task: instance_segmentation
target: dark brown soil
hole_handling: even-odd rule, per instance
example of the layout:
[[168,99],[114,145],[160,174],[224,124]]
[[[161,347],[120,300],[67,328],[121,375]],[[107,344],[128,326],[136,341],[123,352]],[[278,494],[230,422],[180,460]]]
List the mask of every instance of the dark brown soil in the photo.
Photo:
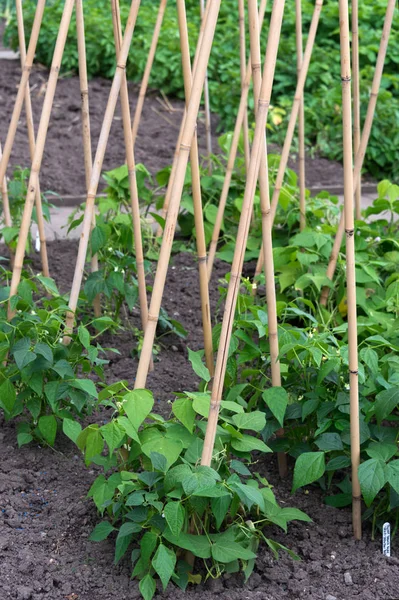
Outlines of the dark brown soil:
[[[94,505],[85,497],[96,472],[85,468],[76,448],[61,437],[55,450],[34,446],[17,449],[14,425],[2,423],[0,431],[0,600],[133,600],[139,597],[137,582],[131,581],[128,559],[113,567],[113,541],[108,540],[99,544],[88,542],[88,536],[98,519]],[[159,592],[158,598],[220,600],[295,600],[301,598],[312,600],[390,600],[399,597],[399,558],[383,558],[380,551],[380,539],[371,542],[368,525],[361,542],[354,542],[351,533],[351,515],[349,510],[340,510],[324,506],[319,489],[300,490],[292,497],[290,493],[290,476],[285,482],[278,479],[274,458],[266,456],[255,466],[274,486],[280,502],[300,508],[312,516],[313,524],[292,523],[287,535],[274,527],[264,533],[298,553],[302,561],[296,562],[284,554],[275,562],[265,545],[261,546],[255,572],[245,586],[240,576],[223,576],[221,580],[209,581],[198,587],[191,586],[185,594],[173,586],[165,593]],[[197,350],[201,345],[198,280],[194,258],[187,253],[172,258],[163,307],[178,318],[189,332],[188,340],[183,344],[175,339],[165,341],[148,384],[158,402],[158,411],[168,412],[167,401],[173,399],[173,391],[195,389],[197,384],[186,357],[186,345]],[[66,290],[70,284],[77,245],[54,241],[50,246],[50,269],[60,286]],[[123,353],[109,367],[107,377],[110,381],[123,377],[133,383],[137,362],[129,357],[131,344],[128,333],[111,340]],[[211,286],[213,311],[217,302],[216,283],[228,267],[218,261]]]

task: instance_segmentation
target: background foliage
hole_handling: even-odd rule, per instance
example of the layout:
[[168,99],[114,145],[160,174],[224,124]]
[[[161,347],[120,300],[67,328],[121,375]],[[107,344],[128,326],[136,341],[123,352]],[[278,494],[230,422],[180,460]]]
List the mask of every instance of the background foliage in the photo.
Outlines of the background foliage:
[[[330,158],[342,159],[340,100],[338,2],[327,0],[324,4],[306,86],[307,145]],[[390,39],[381,93],[378,100],[376,117],[365,162],[366,169],[374,175],[396,177],[399,173],[399,77],[397,73],[399,53],[398,17],[396,13]],[[220,127],[225,129],[233,126],[240,95],[237,2],[233,0],[223,0],[209,68],[211,102],[212,110],[220,115]],[[109,2],[105,0],[85,0],[85,8],[88,68],[90,76],[112,77],[114,69],[114,49]],[[175,5],[171,0],[168,5],[150,83],[152,87],[162,89],[166,94],[182,96],[182,82],[179,41]],[[376,0],[371,3],[362,3],[359,10],[359,18],[362,114],[364,120],[386,7],[386,0]],[[287,1],[272,101],[289,113],[296,82],[295,39],[295,8],[293,3]],[[156,14],[153,0],[142,0],[127,71],[129,78],[137,81],[141,79],[151,40]],[[62,0],[54,0],[47,5],[38,46],[37,61],[50,65],[63,4]],[[71,26],[63,63],[64,72],[76,72],[78,62],[74,21]],[[188,24],[193,54],[199,23],[199,1],[187,0]],[[269,139],[281,143],[285,136],[286,114],[281,123],[274,119]],[[303,0],[303,30],[308,31],[314,4],[311,0]],[[31,0],[25,0],[24,5],[26,28],[30,32],[36,3]],[[11,18],[5,36],[16,48],[18,43],[15,18]],[[265,50],[267,27],[272,3],[267,10],[262,45]],[[125,21],[130,3],[126,0],[121,0],[121,14]]]

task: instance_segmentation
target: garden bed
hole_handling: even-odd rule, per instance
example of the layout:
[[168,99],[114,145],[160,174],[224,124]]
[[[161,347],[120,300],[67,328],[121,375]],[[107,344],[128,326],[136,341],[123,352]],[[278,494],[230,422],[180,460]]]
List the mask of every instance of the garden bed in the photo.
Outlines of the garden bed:
[[[127,556],[117,567],[113,566],[114,545],[111,539],[95,544],[87,539],[98,519],[93,502],[85,498],[88,488],[96,474],[96,468],[88,471],[74,446],[61,435],[54,450],[33,445],[17,449],[14,423],[6,426],[2,420],[0,432],[0,559],[1,563],[0,580],[1,598],[17,600],[93,600],[135,599],[140,597],[137,582],[130,580],[131,571]],[[255,572],[244,587],[239,575],[225,575],[219,580],[210,580],[203,586],[189,586],[186,593],[172,586],[160,598],[188,598],[202,596],[203,600],[215,598],[234,600],[253,598],[268,600],[307,598],[314,600],[353,600],[390,600],[398,596],[399,582],[399,559],[382,557],[380,540],[371,542],[369,526],[365,526],[363,541],[355,543],[351,531],[351,513],[349,509],[339,510],[324,505],[320,491],[313,487],[298,490],[294,497],[290,496],[291,476],[285,481],[279,480],[273,455],[264,457],[252,468],[263,474],[274,486],[279,502],[302,509],[313,519],[313,523],[291,523],[286,535],[276,527],[269,528],[265,534],[287,546],[301,557],[302,561],[294,561],[285,554],[276,562],[264,545],[260,548]],[[187,253],[173,256],[169,270],[163,305],[170,315],[176,317],[190,333],[184,342],[172,337],[164,337],[154,372],[148,379],[148,386],[154,394],[157,410],[166,414],[169,410],[167,401],[172,400],[174,391],[195,390],[198,382],[187,360],[187,346],[195,351],[202,346],[198,281],[195,259]],[[63,292],[69,290],[78,245],[65,242],[53,242],[49,249],[50,271]],[[129,356],[132,345],[130,335],[125,333],[120,336],[107,336],[105,345],[116,346],[121,353],[107,369],[107,382],[125,378],[133,385],[137,361]],[[213,314],[218,300],[217,281],[228,269],[228,265],[217,261],[211,287],[211,302]],[[103,412],[92,417],[99,422],[109,417]],[[33,259],[33,268],[39,269],[39,261],[37,255]]]

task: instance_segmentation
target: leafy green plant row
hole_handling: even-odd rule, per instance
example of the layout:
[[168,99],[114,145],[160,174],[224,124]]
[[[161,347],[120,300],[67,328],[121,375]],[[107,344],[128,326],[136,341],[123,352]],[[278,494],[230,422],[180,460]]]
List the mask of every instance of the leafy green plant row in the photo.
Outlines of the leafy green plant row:
[[[342,158],[341,108],[338,5],[330,0],[324,3],[314,50],[309,70],[305,93],[307,144],[313,151],[317,149],[330,158]],[[209,67],[211,109],[221,117],[221,126],[226,129],[233,127],[240,96],[240,76],[237,3],[233,0],[223,0]],[[399,133],[398,119],[399,107],[398,93],[399,79],[397,72],[399,49],[396,14],[394,21],[374,124],[365,161],[366,170],[378,177],[384,176],[395,177],[399,171],[398,149]],[[272,101],[278,109],[277,114],[271,113],[270,128],[270,140],[281,143],[285,135],[286,124],[296,85],[296,62],[286,60],[286,56],[295,56],[295,3],[287,3],[285,13]],[[106,0],[97,1],[87,0],[85,7],[88,75],[111,77],[114,71],[115,56],[109,4]],[[175,3],[169,2],[167,8],[156,57],[151,76],[150,85],[167,93],[181,97],[183,92],[179,41]],[[365,116],[386,6],[385,0],[377,0],[371,4],[362,4],[359,9],[360,62],[361,78],[361,113]],[[128,77],[136,81],[141,79],[150,46],[156,13],[153,0],[142,0],[130,60],[127,67]],[[37,61],[50,66],[63,4],[62,0],[55,0],[47,6],[38,45]],[[67,72],[76,72],[78,67],[75,26],[74,20],[70,28],[62,68]],[[188,24],[192,53],[194,53],[197,32],[199,27],[199,6],[195,0],[189,0],[187,4]],[[6,38],[15,49],[18,44],[16,19],[14,15],[6,30]],[[314,2],[303,0],[303,27],[305,35],[309,28]],[[27,33],[31,29],[36,2],[24,2],[24,11]],[[262,52],[266,45],[268,22],[271,8],[268,7],[265,20],[265,32],[262,36]],[[129,3],[123,0],[121,4],[122,19],[126,19]]]

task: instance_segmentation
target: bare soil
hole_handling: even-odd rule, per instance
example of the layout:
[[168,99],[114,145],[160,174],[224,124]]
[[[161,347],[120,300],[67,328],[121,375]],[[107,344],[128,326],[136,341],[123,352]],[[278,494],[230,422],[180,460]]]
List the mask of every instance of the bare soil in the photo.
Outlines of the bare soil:
[[[138,584],[130,579],[131,570],[128,559],[113,567],[113,539],[97,544],[88,541],[88,536],[99,518],[91,500],[85,498],[96,473],[94,469],[87,469],[75,447],[61,436],[54,450],[33,445],[18,450],[14,425],[4,423],[0,418],[0,598],[6,600],[131,600],[139,598]],[[272,526],[267,534],[292,549],[302,558],[296,562],[284,554],[279,561],[274,560],[266,546],[261,546],[255,572],[245,586],[241,576],[224,575],[220,580],[211,580],[200,586],[190,586],[185,594],[173,586],[165,593],[158,591],[158,598],[219,600],[294,600],[302,598],[313,600],[392,600],[399,597],[399,559],[382,557],[380,539],[371,542],[369,526],[365,526],[363,541],[357,542],[352,539],[350,510],[338,510],[324,505],[320,491],[314,486],[290,496],[291,474],[283,482],[278,477],[274,457],[261,457],[256,467],[274,486],[280,502],[300,508],[312,517],[313,524],[292,523],[287,534]],[[175,338],[165,338],[153,374],[149,376],[148,385],[157,401],[157,410],[167,415],[175,391],[196,389],[198,382],[187,361],[187,346],[194,349],[201,347],[199,292],[196,262],[189,253],[172,257],[163,305],[168,312],[178,318],[190,333],[184,344]],[[49,244],[50,271],[62,289],[67,290],[71,283],[77,245],[59,241]],[[130,334],[122,334],[106,341],[117,346],[122,354],[111,363],[106,374],[108,382],[124,377],[133,384],[137,361],[130,357],[132,342]],[[228,269],[228,265],[218,261],[211,286],[212,311],[217,307],[217,281]],[[39,268],[39,261],[37,255],[33,259],[33,268]],[[106,415],[99,413],[94,417],[100,422]],[[132,314],[132,323],[139,320]],[[394,543],[393,554],[398,549]]]

